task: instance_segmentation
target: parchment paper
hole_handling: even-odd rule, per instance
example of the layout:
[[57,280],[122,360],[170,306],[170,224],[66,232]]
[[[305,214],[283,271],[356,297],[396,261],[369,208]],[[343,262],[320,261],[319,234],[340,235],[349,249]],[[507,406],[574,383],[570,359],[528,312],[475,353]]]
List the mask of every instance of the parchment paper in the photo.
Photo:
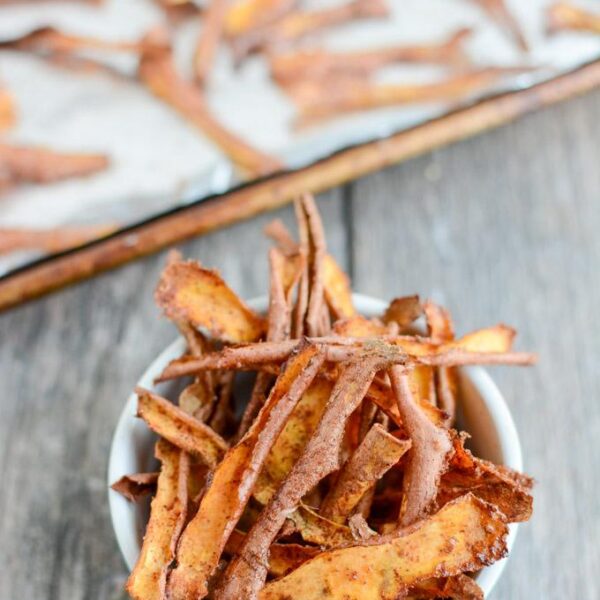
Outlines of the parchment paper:
[[[237,182],[228,161],[208,139],[135,82],[100,74],[77,73],[51,66],[27,54],[1,52],[0,57],[0,79],[15,97],[19,114],[16,126],[4,134],[3,139],[17,143],[43,145],[62,151],[104,153],[112,157],[110,170],[90,177],[46,185],[21,187],[0,196],[0,227],[52,227],[57,225],[117,222],[125,226],[209,193],[225,190]],[[466,46],[471,57],[479,65],[541,65],[544,69],[512,78],[496,91],[522,88],[567,71],[600,56],[600,36],[570,33],[546,37],[544,11],[550,0],[511,1],[507,3],[520,21],[532,51],[524,56],[472,0],[388,0],[394,16],[390,20],[364,21],[346,25],[310,40],[310,45],[342,50],[442,40],[461,26],[476,30]],[[208,100],[216,116],[233,131],[261,149],[279,156],[290,167],[303,166],[349,145],[385,136],[448,111],[448,106],[405,106],[355,114],[295,133],[291,127],[295,107],[269,79],[265,61],[259,57],[248,59],[238,71],[233,68],[227,48],[220,51],[208,87]],[[151,28],[165,21],[163,11],[150,0],[107,0],[99,5],[71,2],[24,3],[0,7],[0,39],[9,39],[43,25],[53,25],[66,32],[118,40],[136,40]],[[177,28],[176,57],[182,73],[191,74],[191,52],[200,30],[201,18],[193,18]],[[382,70],[381,81],[424,82],[444,77],[442,68],[399,66]],[[39,255],[30,251],[0,257],[0,274]],[[123,73],[135,74],[136,60],[125,57],[114,63]],[[327,0],[310,0],[304,6],[317,7],[339,3]],[[583,7],[598,11],[599,1],[578,2]]]

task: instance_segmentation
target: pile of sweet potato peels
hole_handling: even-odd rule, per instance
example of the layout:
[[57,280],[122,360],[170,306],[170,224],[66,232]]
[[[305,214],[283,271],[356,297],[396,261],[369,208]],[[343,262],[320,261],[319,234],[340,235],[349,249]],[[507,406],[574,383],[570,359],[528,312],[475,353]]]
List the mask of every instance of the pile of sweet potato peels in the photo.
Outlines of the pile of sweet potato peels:
[[[259,599],[482,598],[482,592],[470,575],[505,556],[508,523],[528,520],[532,513],[531,478],[474,456],[465,446],[468,435],[454,429],[460,389],[457,367],[469,364],[533,364],[536,356],[511,350],[515,331],[501,324],[456,338],[449,312],[432,302],[422,302],[415,296],[394,299],[380,318],[366,318],[355,312],[348,278],[327,251],[323,228],[314,200],[308,194],[295,202],[300,237],[296,242],[280,221],[266,230],[276,243],[269,253],[270,282],[268,311],[264,317],[250,309],[212,269],[172,254],[156,289],[156,301],[186,339],[187,352],[167,366],[159,379],[187,378],[179,398],[167,399],[138,387],[138,414],[160,438],[155,448],[161,471],[124,477],[112,487],[133,501],[152,492],[151,513],[139,559],[125,586],[131,597],[140,600],[213,598],[219,600]],[[234,384],[245,370],[255,374],[252,390]],[[424,320],[426,331],[418,330],[418,319]]]

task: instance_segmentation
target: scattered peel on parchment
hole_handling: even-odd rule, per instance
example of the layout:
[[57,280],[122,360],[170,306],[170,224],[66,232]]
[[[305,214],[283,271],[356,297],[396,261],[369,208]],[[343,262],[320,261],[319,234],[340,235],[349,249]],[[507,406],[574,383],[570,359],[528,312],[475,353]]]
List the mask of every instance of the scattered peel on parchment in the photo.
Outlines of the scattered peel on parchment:
[[414,63],[437,64],[463,68],[469,64],[469,60],[464,51],[463,43],[473,32],[468,29],[460,29],[452,34],[449,38],[438,43],[415,45],[399,45],[373,49],[344,52],[333,52],[322,48],[293,50],[273,54],[269,58],[269,65],[273,79],[280,84],[307,78],[325,81],[330,78],[351,76],[360,77],[367,77],[383,67],[397,63]]
[[481,7],[509,38],[513,40],[516,45],[521,51],[526,52],[529,50],[529,45],[518,20],[515,17],[506,5],[506,0],[472,0]]
[[550,34],[567,31],[575,31],[600,34],[600,13],[593,13],[582,8],[567,2],[558,2],[548,7],[547,12],[547,32]]
[[99,154],[79,154],[58,152],[47,148],[0,143],[0,178],[16,183],[48,183],[66,179],[87,176],[107,169],[109,165],[109,160],[106,156]]
[[197,127],[210,139],[245,173],[255,176],[267,175],[282,169],[283,165],[279,160],[255,148],[231,132],[214,117],[200,88],[184,79],[176,70],[168,44],[164,46],[157,45],[150,46],[142,53],[138,70],[139,79],[152,93],[173,108],[192,124]]
[[373,18],[383,18],[389,16],[389,11],[383,0],[351,0],[343,4],[316,10],[297,10],[270,24],[254,28],[231,39],[231,45],[235,60],[239,62],[249,55],[259,51],[278,50],[317,32],[357,20]]
[[530,71],[532,67],[485,67],[451,75],[435,82],[418,84],[375,83],[352,77],[337,77],[334,87],[323,88],[322,82],[306,79],[285,83],[282,88],[297,106],[299,113],[295,123],[297,129],[315,125],[348,113],[385,107],[415,104],[447,104],[467,99],[475,94],[487,91],[507,77]]

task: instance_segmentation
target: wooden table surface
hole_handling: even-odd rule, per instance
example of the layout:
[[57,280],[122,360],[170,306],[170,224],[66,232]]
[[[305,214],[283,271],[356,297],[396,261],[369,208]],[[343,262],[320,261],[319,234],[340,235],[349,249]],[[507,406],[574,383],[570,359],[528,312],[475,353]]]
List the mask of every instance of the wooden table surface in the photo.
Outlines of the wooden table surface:
[[[534,369],[496,368],[493,373],[511,408],[521,436],[527,471],[537,478],[535,513],[532,522],[522,527],[511,560],[493,596],[497,599],[562,599],[595,600],[600,598],[600,483],[600,91],[528,117],[512,125],[381,172],[319,197],[331,250],[352,276],[355,290],[384,298],[416,292],[448,305],[461,332],[502,321],[519,328],[518,349],[539,351],[540,363]],[[161,253],[0,316],[0,489],[0,600],[121,599],[126,572],[111,529],[106,492],[107,461],[112,432],[127,395],[147,365],[176,334],[153,304],[153,289],[166,255]],[[248,298],[266,291],[266,242],[260,231],[274,213],[185,244],[182,252],[219,268],[238,293]],[[275,214],[292,223],[290,207]]]

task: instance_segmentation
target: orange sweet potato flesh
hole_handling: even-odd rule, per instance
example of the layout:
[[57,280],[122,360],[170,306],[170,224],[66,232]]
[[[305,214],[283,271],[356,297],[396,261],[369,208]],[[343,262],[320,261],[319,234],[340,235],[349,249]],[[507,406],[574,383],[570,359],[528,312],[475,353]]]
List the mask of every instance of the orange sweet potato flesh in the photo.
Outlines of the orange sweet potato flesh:
[[374,424],[358,447],[341,470],[335,484],[326,497],[321,507],[321,515],[339,523],[343,523],[357,505],[365,493],[394,465],[398,462],[411,445],[410,441],[397,439],[386,431],[380,424]]
[[455,438],[454,443],[455,453],[451,460],[449,469],[441,479],[436,503],[438,507],[469,491],[478,497],[495,505],[506,517],[508,522],[523,522],[528,520],[533,512],[532,479],[507,467],[494,464],[490,462],[473,456],[468,449],[464,449],[462,438]]
[[277,578],[286,575],[297,568],[302,564],[317,555],[320,551],[317,547],[297,544],[273,544],[270,549],[269,560],[269,573]]
[[441,598],[448,600],[484,600],[484,595],[482,590],[472,578],[467,575],[461,574],[451,577],[432,579],[419,582],[411,591],[407,600],[437,600]]
[[425,578],[457,575],[466,571],[474,571],[503,557],[506,551],[506,537],[508,530],[503,515],[492,506],[468,494],[448,504],[435,515],[396,535],[382,538],[361,545],[328,551],[307,562],[285,577],[267,585],[259,594],[260,600],[286,600],[293,598],[316,600],[326,597],[332,600],[396,600],[406,595],[409,587]]
[[302,397],[294,409],[266,459],[264,466],[257,481],[254,496],[261,504],[266,504],[271,498],[279,485],[287,475],[301,454],[308,440],[314,432],[322,415],[333,386],[332,382],[322,377],[317,377]]
[[559,2],[549,7],[547,13],[547,29],[549,33],[554,33],[568,30],[588,32],[600,34],[600,14],[587,11],[568,2]]
[[144,419],[150,428],[176,446],[198,457],[209,467],[215,467],[220,461],[228,447],[227,442],[207,425],[191,416],[184,411],[167,400],[142,388],[135,388],[138,396],[138,416]]
[[306,506],[300,505],[294,512],[289,515],[289,519],[293,524],[296,531],[300,534],[304,541],[325,548],[331,548],[352,543],[354,540],[351,529],[346,526],[323,517]]
[[458,349],[474,353],[499,353],[508,352],[511,348],[514,338],[516,334],[515,330],[502,324],[478,330],[464,336],[456,341],[447,343],[442,346],[444,352],[453,349]]
[[385,335],[389,332],[385,325],[376,319],[369,319],[360,315],[356,315],[339,320],[334,325],[333,330],[335,334],[345,337],[357,338],[364,337],[375,337],[381,335]]
[[257,341],[265,332],[265,320],[245,304],[225,283],[215,271],[204,268],[194,261],[173,261],[164,268],[155,294],[156,302],[170,319],[188,321],[195,326],[207,329],[213,337],[235,343]]
[[323,275],[326,301],[335,318],[345,318],[354,316],[356,313],[353,303],[349,279],[332,256],[327,253],[323,263]]
[[159,600],[164,597],[166,571],[173,558],[178,537],[186,517],[187,507],[187,478],[189,470],[189,456],[165,440],[160,440],[156,446],[156,456],[161,462],[161,469],[157,484],[157,491],[151,505],[151,514],[138,560],[126,584],[126,588],[131,597],[137,600]]
[[[294,543],[286,544],[275,543],[271,545],[269,555],[269,574],[275,577],[280,577],[286,575],[308,560],[319,554],[321,550],[317,547],[297,544]],[[232,533],[227,542],[225,549],[225,554],[236,554],[242,543],[245,537],[245,533],[236,528]]]
[[232,2],[226,18],[225,24],[226,34],[231,37],[236,36],[261,27],[271,23],[292,10],[299,0],[237,0],[236,2]]
[[16,120],[15,107],[13,97],[11,93],[8,90],[4,89],[0,85],[0,132],[13,126]]
[[228,538],[240,517],[249,499],[262,466],[272,446],[285,424],[290,414],[314,378],[323,363],[323,356],[315,346],[308,346],[289,361],[285,369],[280,375],[252,426],[236,446],[230,450],[214,472],[210,486],[203,497],[196,515],[186,528],[181,538],[177,554],[177,566],[171,573],[169,579],[169,598],[173,600],[183,600],[191,597],[202,598],[208,593],[208,581],[215,571]]

